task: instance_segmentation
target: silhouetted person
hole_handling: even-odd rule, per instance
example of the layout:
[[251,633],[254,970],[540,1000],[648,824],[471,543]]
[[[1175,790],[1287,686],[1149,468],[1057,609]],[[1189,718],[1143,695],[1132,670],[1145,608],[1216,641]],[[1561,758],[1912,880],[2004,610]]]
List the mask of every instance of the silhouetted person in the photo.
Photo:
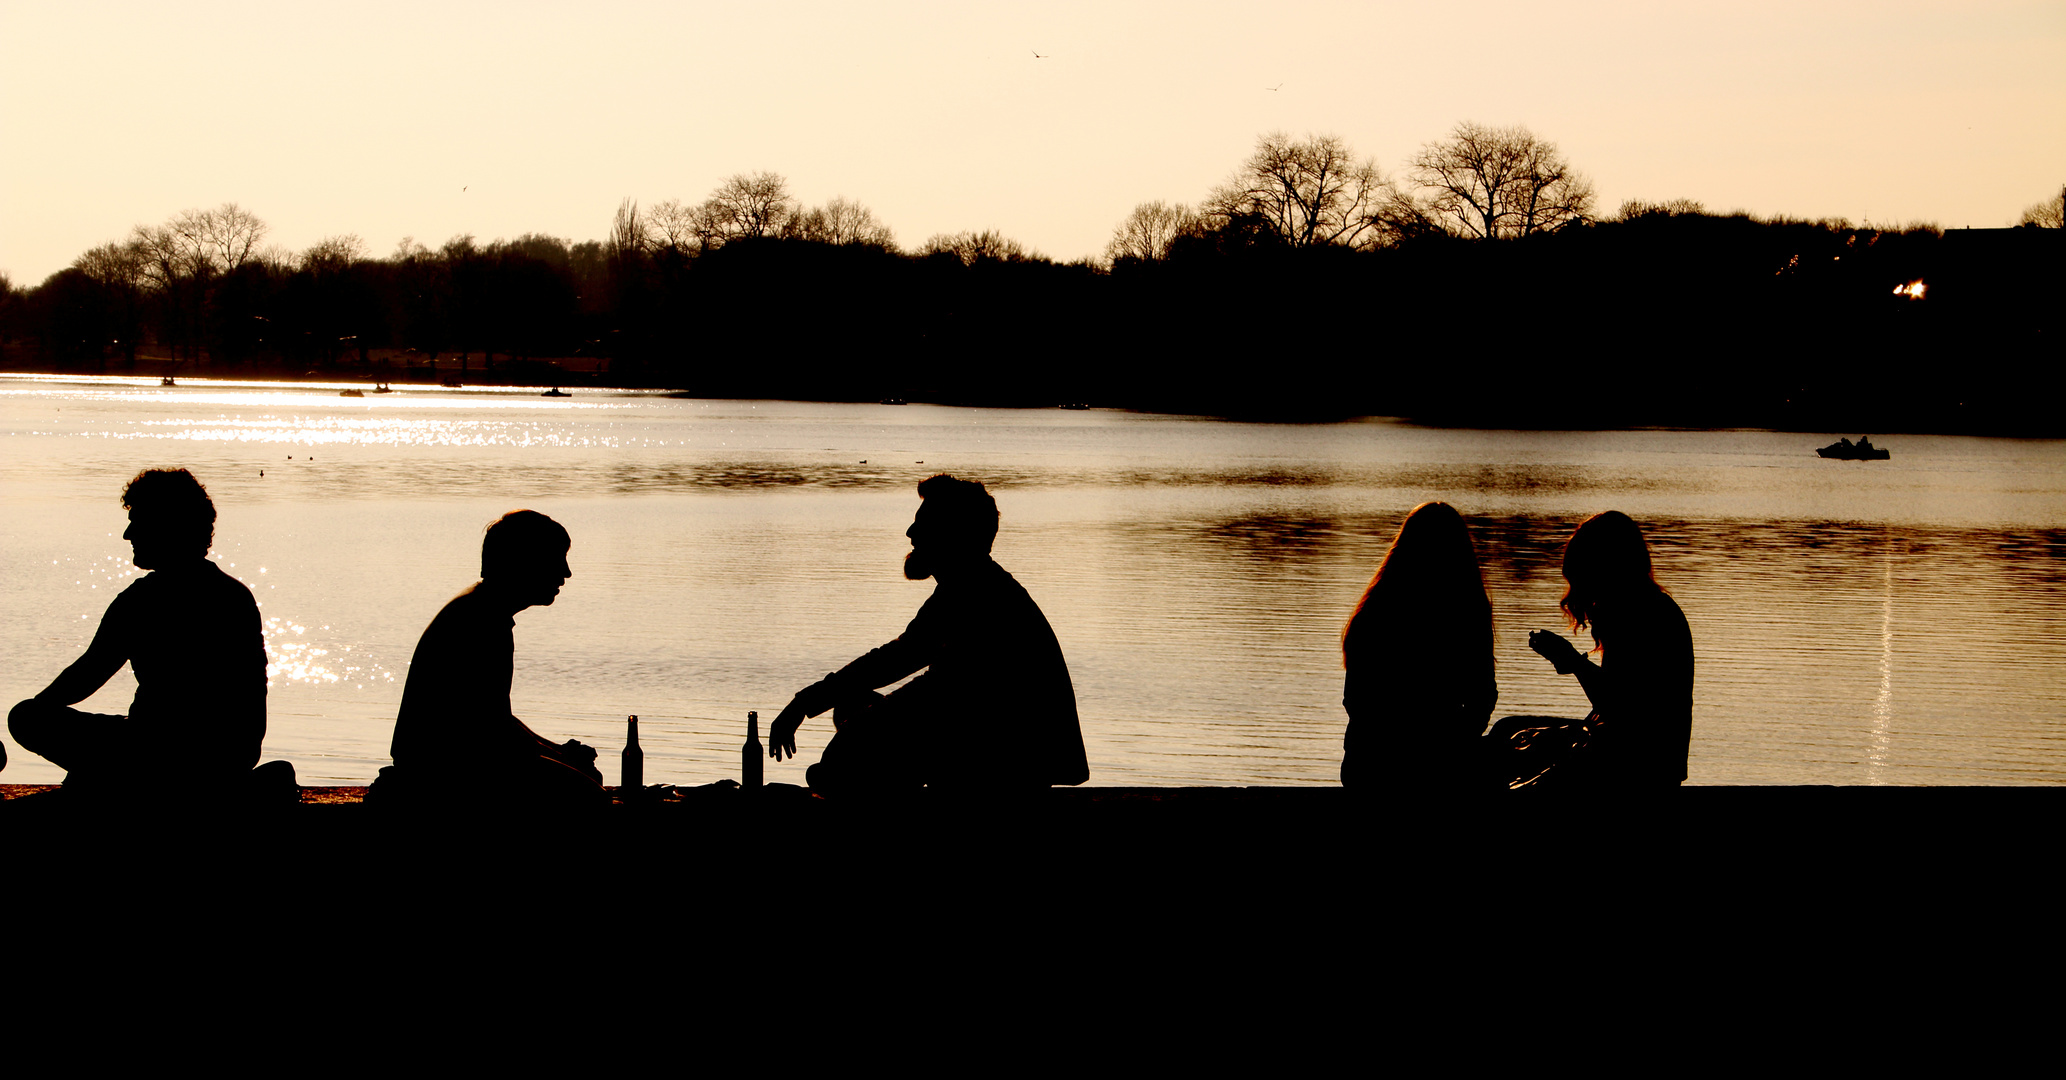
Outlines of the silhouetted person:
[[[67,770],[67,791],[107,792],[157,777],[193,784],[203,796],[230,792],[250,783],[266,729],[266,661],[259,611],[250,590],[207,559],[217,512],[203,485],[186,469],[141,471],[121,496],[131,521],[123,537],[132,544],[134,565],[150,572],[131,583],[111,602],[87,651],[42,692],[12,709],[8,726],[18,744]],[[128,715],[92,714],[69,708],[97,691],[127,663],[138,685]]]
[[1494,675],[1491,609],[1472,539],[1459,512],[1443,502],[1427,502],[1411,511],[1343,631],[1344,706],[1350,716],[1341,771],[1343,786],[1433,792],[1493,788],[1481,739],[1498,696]]
[[[908,580],[936,579],[938,586],[902,635],[798,693],[770,726],[769,755],[778,759],[796,754],[795,733],[804,719],[833,708],[837,732],[807,776],[813,790],[834,797],[908,792],[926,784],[1015,797],[1089,778],[1071,681],[1059,643],[1043,614],[1024,588],[989,557],[1000,515],[984,485],[941,474],[917,485],[922,502],[907,533],[912,545],[903,568]],[[922,669],[926,672],[883,698],[874,691]]]
[[[1601,660],[1597,666],[1562,636],[1542,630],[1531,632],[1528,643],[1562,674],[1576,674],[1593,707],[1573,750],[1557,750],[1555,763],[1541,781],[1545,786],[1608,789],[1665,789],[1685,780],[1693,702],[1694,654],[1689,626],[1679,606],[1655,580],[1651,558],[1638,525],[1624,514],[1610,510],[1587,519],[1567,542],[1562,567],[1568,586],[1560,605],[1574,630],[1589,628]],[[1496,725],[1492,736],[1510,746],[1516,733],[1533,727],[1573,732],[1570,722],[1537,717],[1507,717]]]
[[571,573],[566,557],[571,547],[568,533],[548,516],[518,509],[488,526],[482,546],[481,579],[448,602],[426,629],[412,657],[390,749],[395,766],[381,771],[379,800],[427,805],[456,803],[475,791],[491,803],[524,806],[594,806],[608,803],[593,749],[572,740],[557,745],[538,735],[513,715],[510,700],[514,659],[513,615],[531,606],[550,606]]

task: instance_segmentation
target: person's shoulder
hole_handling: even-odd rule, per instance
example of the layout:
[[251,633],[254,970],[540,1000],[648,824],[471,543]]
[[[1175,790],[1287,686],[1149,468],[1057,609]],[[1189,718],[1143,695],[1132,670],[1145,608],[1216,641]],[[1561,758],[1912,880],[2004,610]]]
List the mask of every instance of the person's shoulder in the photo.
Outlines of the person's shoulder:
[[110,602],[104,619],[118,624],[141,617],[148,611],[162,605],[165,598],[164,583],[155,572],[146,572],[123,588]]
[[1037,607],[1027,589],[1015,577],[996,562],[991,561],[976,579],[979,588],[995,599],[1022,602]]
[[161,592],[165,584],[159,573],[154,571],[145,573],[129,583],[117,596],[117,600],[141,600]]
[[454,596],[443,605],[431,625],[466,623],[484,626],[514,626],[513,616],[489,603],[480,590],[480,583],[476,582]]
[[243,599],[255,605],[255,597],[245,583],[225,571],[213,560],[202,559],[195,565],[150,571],[135,581],[120,595],[142,601],[167,600],[192,597],[197,594],[216,593]]
[[1676,599],[1660,588],[1645,599],[1641,617],[1663,640],[1690,643],[1691,637],[1690,624]]
[[200,574],[201,578],[210,587],[229,594],[238,595],[255,604],[255,597],[248,585],[234,576],[229,574],[218,564],[208,560]]
[[478,583],[467,587],[451,597],[440,608],[436,619],[443,619],[449,616],[461,616],[480,608],[480,600],[476,592]]
[[1023,591],[1023,588],[1013,575],[993,559],[988,561],[972,578],[991,587],[1013,588]]

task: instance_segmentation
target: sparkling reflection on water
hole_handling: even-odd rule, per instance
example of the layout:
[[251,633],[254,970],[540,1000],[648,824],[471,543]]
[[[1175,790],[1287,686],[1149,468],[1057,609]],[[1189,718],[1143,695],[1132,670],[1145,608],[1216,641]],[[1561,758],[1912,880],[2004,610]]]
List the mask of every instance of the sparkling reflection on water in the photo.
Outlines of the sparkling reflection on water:
[[[538,729],[617,751],[625,713],[639,713],[649,778],[694,784],[735,774],[745,710],[772,713],[791,691],[900,630],[930,588],[898,577],[916,480],[942,470],[988,481],[1005,516],[996,556],[1031,589],[1059,631],[1075,677],[1097,784],[1332,783],[1342,727],[1336,633],[1406,509],[1427,498],[1447,498],[1470,516],[1495,600],[1502,712],[1581,713],[1584,698],[1524,647],[1528,628],[1556,626],[1561,542],[1586,514],[1615,507],[1645,524],[1660,572],[1692,620],[1699,656],[1693,783],[2053,783],[2062,782],[2066,446],[2057,442],[1887,436],[1895,460],[1867,465],[1816,460],[1813,437],[1762,432],[1553,433],[1422,429],[1398,424],[1259,425],[1118,413],[681,400],[655,394],[416,390],[346,400],[331,388],[0,378],[0,483],[9,701],[34,693],[82,650],[108,600],[131,576],[116,493],[139,467],[186,464],[207,482],[221,509],[215,553],[263,602],[272,682],[268,754],[293,759],[309,783],[363,782],[381,765],[414,640],[441,603],[474,577],[482,524],[517,505],[547,511],[571,529],[575,575],[555,607],[518,616],[517,709]],[[5,776],[12,782],[52,781],[58,771],[18,751]],[[120,712],[134,688],[125,672],[87,707]],[[806,763],[830,732],[816,722],[803,730]]]

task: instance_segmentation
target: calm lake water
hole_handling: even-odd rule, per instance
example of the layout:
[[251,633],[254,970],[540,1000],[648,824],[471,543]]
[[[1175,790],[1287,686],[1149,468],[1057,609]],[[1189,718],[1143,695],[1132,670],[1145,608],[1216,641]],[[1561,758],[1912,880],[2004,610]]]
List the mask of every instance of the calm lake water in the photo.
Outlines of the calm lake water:
[[[573,576],[556,605],[518,615],[515,709],[534,729],[598,746],[612,782],[626,714],[639,714],[649,781],[696,784],[736,775],[747,710],[771,717],[794,691],[899,632],[932,588],[899,576],[916,481],[942,470],[989,483],[1003,511],[996,556],[1041,603],[1063,644],[1076,685],[1095,785],[1333,784],[1344,724],[1337,632],[1406,510],[1428,498],[1451,501],[1471,519],[1495,602],[1501,713],[1584,714],[1584,695],[1525,647],[1529,628],[1559,628],[1560,545],[1585,515],[1619,508],[1644,525],[1663,581],[1689,616],[1699,654],[1690,783],[2053,784],[2066,774],[2066,442],[1887,435],[1888,463],[1823,462],[1812,448],[1833,438],[1757,431],[1530,432],[1429,429],[1381,420],[1319,425],[1267,425],[1116,412],[681,400],[655,394],[418,389],[348,400],[335,387],[0,376],[0,650],[5,704],[34,694],[83,650],[108,602],[132,577],[119,490],[141,467],[188,466],[208,485],[220,510],[214,556],[260,598],[272,668],[266,756],[290,758],[307,784],[365,783],[383,764],[414,641],[442,604],[476,577],[482,526],[519,506],[547,512],[571,530]],[[61,771],[12,745],[6,782],[55,783]],[[126,671],[84,707],[125,712],[134,684]],[[802,763],[814,761],[831,729],[823,717],[802,729]],[[802,764],[769,764],[769,780],[802,783]]]

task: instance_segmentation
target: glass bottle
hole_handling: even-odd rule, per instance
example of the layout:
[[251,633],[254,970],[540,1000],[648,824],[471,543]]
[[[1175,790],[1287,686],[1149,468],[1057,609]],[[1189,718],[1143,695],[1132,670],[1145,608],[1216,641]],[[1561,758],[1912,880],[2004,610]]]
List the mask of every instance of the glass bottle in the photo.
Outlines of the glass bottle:
[[627,739],[621,758],[619,801],[630,802],[643,788],[643,753],[638,740],[638,716],[629,715]]
[[759,789],[762,785],[764,749],[759,736],[757,712],[749,711],[747,739],[742,750],[742,772],[741,785],[743,790],[750,791]]

